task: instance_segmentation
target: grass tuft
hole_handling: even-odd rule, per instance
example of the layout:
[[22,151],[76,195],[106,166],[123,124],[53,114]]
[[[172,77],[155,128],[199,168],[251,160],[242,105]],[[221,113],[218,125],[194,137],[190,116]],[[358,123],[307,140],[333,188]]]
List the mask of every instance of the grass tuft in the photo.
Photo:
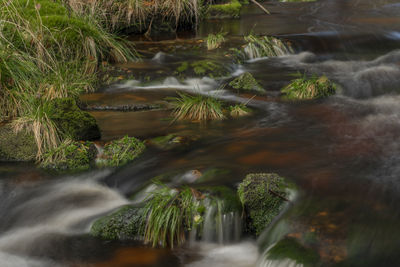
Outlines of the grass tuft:
[[326,76],[319,77],[315,76],[308,78],[304,76],[304,77],[293,80],[292,82],[280,91],[285,94],[285,98],[293,100],[303,100],[320,98],[327,97],[331,95],[335,94],[337,89],[335,84],[330,81]]
[[178,97],[169,98],[172,102],[175,107],[173,114],[176,120],[206,121],[211,120],[221,120],[225,118],[222,107],[222,103],[218,100],[210,96],[198,95],[190,95],[182,93],[178,93]]
[[265,57],[272,57],[281,56],[289,54],[293,52],[292,48],[279,39],[274,37],[265,36],[261,37],[255,36],[251,34],[244,38],[247,43],[244,48],[244,52],[246,56],[250,59]]
[[219,48],[225,41],[224,35],[223,33],[220,33],[216,34],[209,34],[207,38],[207,49],[209,50],[213,50]]

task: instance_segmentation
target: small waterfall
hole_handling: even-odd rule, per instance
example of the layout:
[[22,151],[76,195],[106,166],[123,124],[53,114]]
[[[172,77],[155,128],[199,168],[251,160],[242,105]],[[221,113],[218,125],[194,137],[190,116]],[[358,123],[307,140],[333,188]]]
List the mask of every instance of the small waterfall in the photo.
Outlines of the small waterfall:
[[294,53],[291,47],[279,39],[274,37],[270,37],[266,36],[262,37],[258,37],[251,35],[244,38],[248,42],[243,51],[247,59],[253,60],[256,59],[268,57],[275,57],[287,55]]
[[208,242],[208,243],[215,242],[219,244],[225,244],[240,241],[242,230],[242,222],[240,216],[240,211],[234,211],[224,212],[224,206],[225,204],[223,200],[218,200],[214,201],[209,201],[206,205],[206,212],[204,216],[204,220],[203,227],[201,235],[201,241]]

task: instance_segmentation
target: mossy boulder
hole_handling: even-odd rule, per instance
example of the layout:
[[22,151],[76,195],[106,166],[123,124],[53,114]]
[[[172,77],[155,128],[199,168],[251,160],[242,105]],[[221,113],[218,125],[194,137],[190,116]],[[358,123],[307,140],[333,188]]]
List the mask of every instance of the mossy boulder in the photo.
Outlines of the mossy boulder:
[[283,88],[281,91],[286,99],[293,100],[307,100],[321,98],[330,96],[335,94],[338,87],[325,76],[318,77],[314,76],[310,78],[304,77],[293,80],[290,84]]
[[142,232],[143,228],[143,224],[145,221],[144,213],[144,209],[129,205],[123,207],[112,213],[96,220],[92,225],[90,230],[90,234],[94,236],[107,240],[133,240],[142,239],[143,234]]
[[295,262],[296,266],[298,265],[305,266],[314,266],[318,263],[320,258],[318,253],[314,250],[310,248],[303,246],[297,239],[290,237],[286,237],[279,241],[272,247],[268,250],[267,257],[266,255],[267,260],[280,260],[289,259]]
[[76,141],[83,140],[95,140],[101,137],[100,131],[96,121],[94,117],[87,112],[80,109],[76,103],[75,99],[71,98],[62,98],[58,99],[55,99],[50,103],[49,112],[50,119],[54,122],[61,132],[72,139]]
[[246,214],[246,219],[247,231],[257,236],[261,234],[263,230],[267,227],[280,212],[283,208],[289,194],[289,185],[284,178],[274,173],[256,173],[252,174],[248,174],[241,184],[239,184],[238,191],[239,197],[244,207]]
[[265,91],[259,84],[250,72],[245,72],[230,82],[229,85],[230,86],[235,89],[239,90],[248,91],[254,91],[262,93],[265,93]]
[[200,189],[200,191],[210,195],[212,197],[221,201],[222,205],[221,206],[221,210],[222,214],[224,214],[232,212],[240,212],[242,209],[242,205],[240,201],[239,197],[236,191],[233,189],[226,186],[215,186],[211,187],[207,187],[202,189]]
[[182,78],[190,76],[207,76],[213,78],[217,78],[227,76],[229,75],[229,70],[221,63],[209,60],[200,60],[189,63],[185,62],[181,63],[176,69],[175,74],[179,75]]
[[118,140],[112,141],[104,146],[103,151],[102,158],[98,162],[98,166],[107,166],[111,167],[122,166],[135,159],[145,150],[145,146],[143,142],[133,137],[126,136]]
[[59,172],[68,171],[81,171],[89,169],[93,165],[97,152],[95,145],[91,142],[81,142],[66,140],[60,146],[45,153],[43,161],[41,163],[41,167],[47,169],[51,169],[55,170]]
[[36,159],[37,151],[37,146],[34,139],[33,135],[27,131],[23,130],[17,133],[12,129],[10,124],[4,126],[0,126],[0,161],[33,161]]
[[240,12],[242,5],[239,1],[240,0],[232,0],[227,3],[217,4],[209,6],[207,13],[207,18],[214,19],[214,18],[218,19],[233,18],[240,18]]

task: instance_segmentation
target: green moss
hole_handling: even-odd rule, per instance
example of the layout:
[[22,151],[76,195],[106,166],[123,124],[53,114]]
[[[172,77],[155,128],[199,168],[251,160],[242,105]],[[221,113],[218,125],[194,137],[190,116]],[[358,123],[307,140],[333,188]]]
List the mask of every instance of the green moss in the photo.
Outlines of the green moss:
[[215,78],[224,76],[228,75],[228,71],[220,64],[212,61],[206,60],[199,60],[201,61],[196,61],[190,64],[195,74],[198,75],[208,76],[212,78]]
[[89,169],[94,161],[97,151],[93,143],[89,142],[84,143],[68,140],[66,140],[58,147],[49,151],[44,154],[44,158],[41,163],[41,167],[48,169],[52,169],[58,171],[81,171]]
[[318,77],[314,76],[310,78],[303,77],[293,80],[290,84],[283,88],[281,91],[284,95],[286,99],[295,100],[307,100],[321,98],[330,96],[335,94],[337,89],[336,85],[329,80],[326,76]]
[[180,66],[176,69],[176,71],[178,74],[181,73],[185,72],[189,67],[189,63],[187,62],[182,62]]
[[100,218],[95,221],[92,226],[90,230],[90,234],[97,237],[108,240],[124,240],[141,239],[143,235],[142,231],[145,220],[143,213],[143,208],[134,207],[129,205],[119,209],[111,214]]
[[49,111],[48,113],[50,118],[64,135],[68,136],[72,139],[76,141],[83,140],[95,140],[100,138],[100,131],[96,122],[95,118],[87,112],[83,111],[77,106],[76,101],[72,98],[63,98],[61,99],[54,99],[50,104]]
[[34,139],[33,135],[23,130],[18,133],[14,132],[10,125],[0,126],[0,161],[34,161],[36,157],[37,151],[37,146]]
[[296,261],[297,264],[301,264],[304,266],[314,266],[318,263],[319,259],[319,254],[315,251],[313,249],[307,248],[302,245],[294,238],[286,237],[280,241],[275,244],[268,252],[267,258],[273,260],[280,260],[289,258],[290,259]]
[[208,18],[220,18],[218,19],[227,18],[238,18],[240,17],[241,3],[237,0],[233,0],[228,3],[223,4],[211,5],[208,9]]
[[258,92],[265,93],[265,91],[259,84],[250,72],[245,72],[230,82],[229,85],[233,88],[238,90],[242,90],[249,91],[249,90]]
[[133,160],[139,156],[145,149],[145,145],[139,140],[133,137],[126,136],[121,139],[113,141],[105,145],[104,148],[103,155],[104,159],[98,163],[101,166],[122,166]]
[[288,187],[283,178],[273,173],[260,173],[256,174],[248,174],[238,188],[239,198],[244,206],[248,218],[247,225],[248,231],[257,235],[260,235],[262,231],[266,228],[279,213],[282,209],[284,205],[284,198],[286,198],[288,193],[286,189]]

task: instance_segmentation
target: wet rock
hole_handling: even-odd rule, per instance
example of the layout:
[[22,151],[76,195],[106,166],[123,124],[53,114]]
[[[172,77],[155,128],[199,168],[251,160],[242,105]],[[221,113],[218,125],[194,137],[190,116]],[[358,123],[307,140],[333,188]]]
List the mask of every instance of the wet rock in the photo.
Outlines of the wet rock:
[[118,166],[122,166],[135,159],[145,150],[145,146],[143,142],[133,137],[126,136],[120,139],[112,141],[104,146],[103,151],[101,158],[97,160],[97,165],[102,166],[110,166],[114,167]]
[[229,85],[230,86],[235,89],[239,90],[250,91],[254,91],[262,93],[265,93],[265,91],[259,84],[253,76],[253,75],[248,72],[245,72],[230,82]]
[[110,214],[100,218],[95,221],[91,227],[90,232],[91,235],[107,240],[123,240],[142,239],[143,234],[142,233],[143,222],[145,221],[143,208],[140,208],[129,205],[127,205]]
[[0,161],[33,161],[36,159],[37,151],[37,146],[34,139],[33,135],[27,131],[23,130],[17,133],[12,129],[10,124],[0,127]]
[[238,193],[246,213],[246,217],[247,231],[258,236],[273,220],[282,210],[286,202],[288,202],[289,190],[292,186],[287,183],[284,178],[274,173],[256,173],[252,174],[248,174],[241,184],[239,184]]
[[150,110],[157,109],[161,108],[161,105],[149,104],[135,104],[133,105],[122,105],[114,106],[102,105],[98,106],[94,105],[87,105],[82,107],[83,110],[90,111],[120,111],[124,112],[141,111],[145,111]]
[[77,105],[76,101],[72,98],[63,98],[59,99],[56,99],[51,102],[50,107],[48,114],[50,114],[50,118],[63,133],[68,136],[72,139],[76,141],[83,140],[95,140],[100,138],[101,134],[98,126],[94,117],[87,112],[81,110]]

